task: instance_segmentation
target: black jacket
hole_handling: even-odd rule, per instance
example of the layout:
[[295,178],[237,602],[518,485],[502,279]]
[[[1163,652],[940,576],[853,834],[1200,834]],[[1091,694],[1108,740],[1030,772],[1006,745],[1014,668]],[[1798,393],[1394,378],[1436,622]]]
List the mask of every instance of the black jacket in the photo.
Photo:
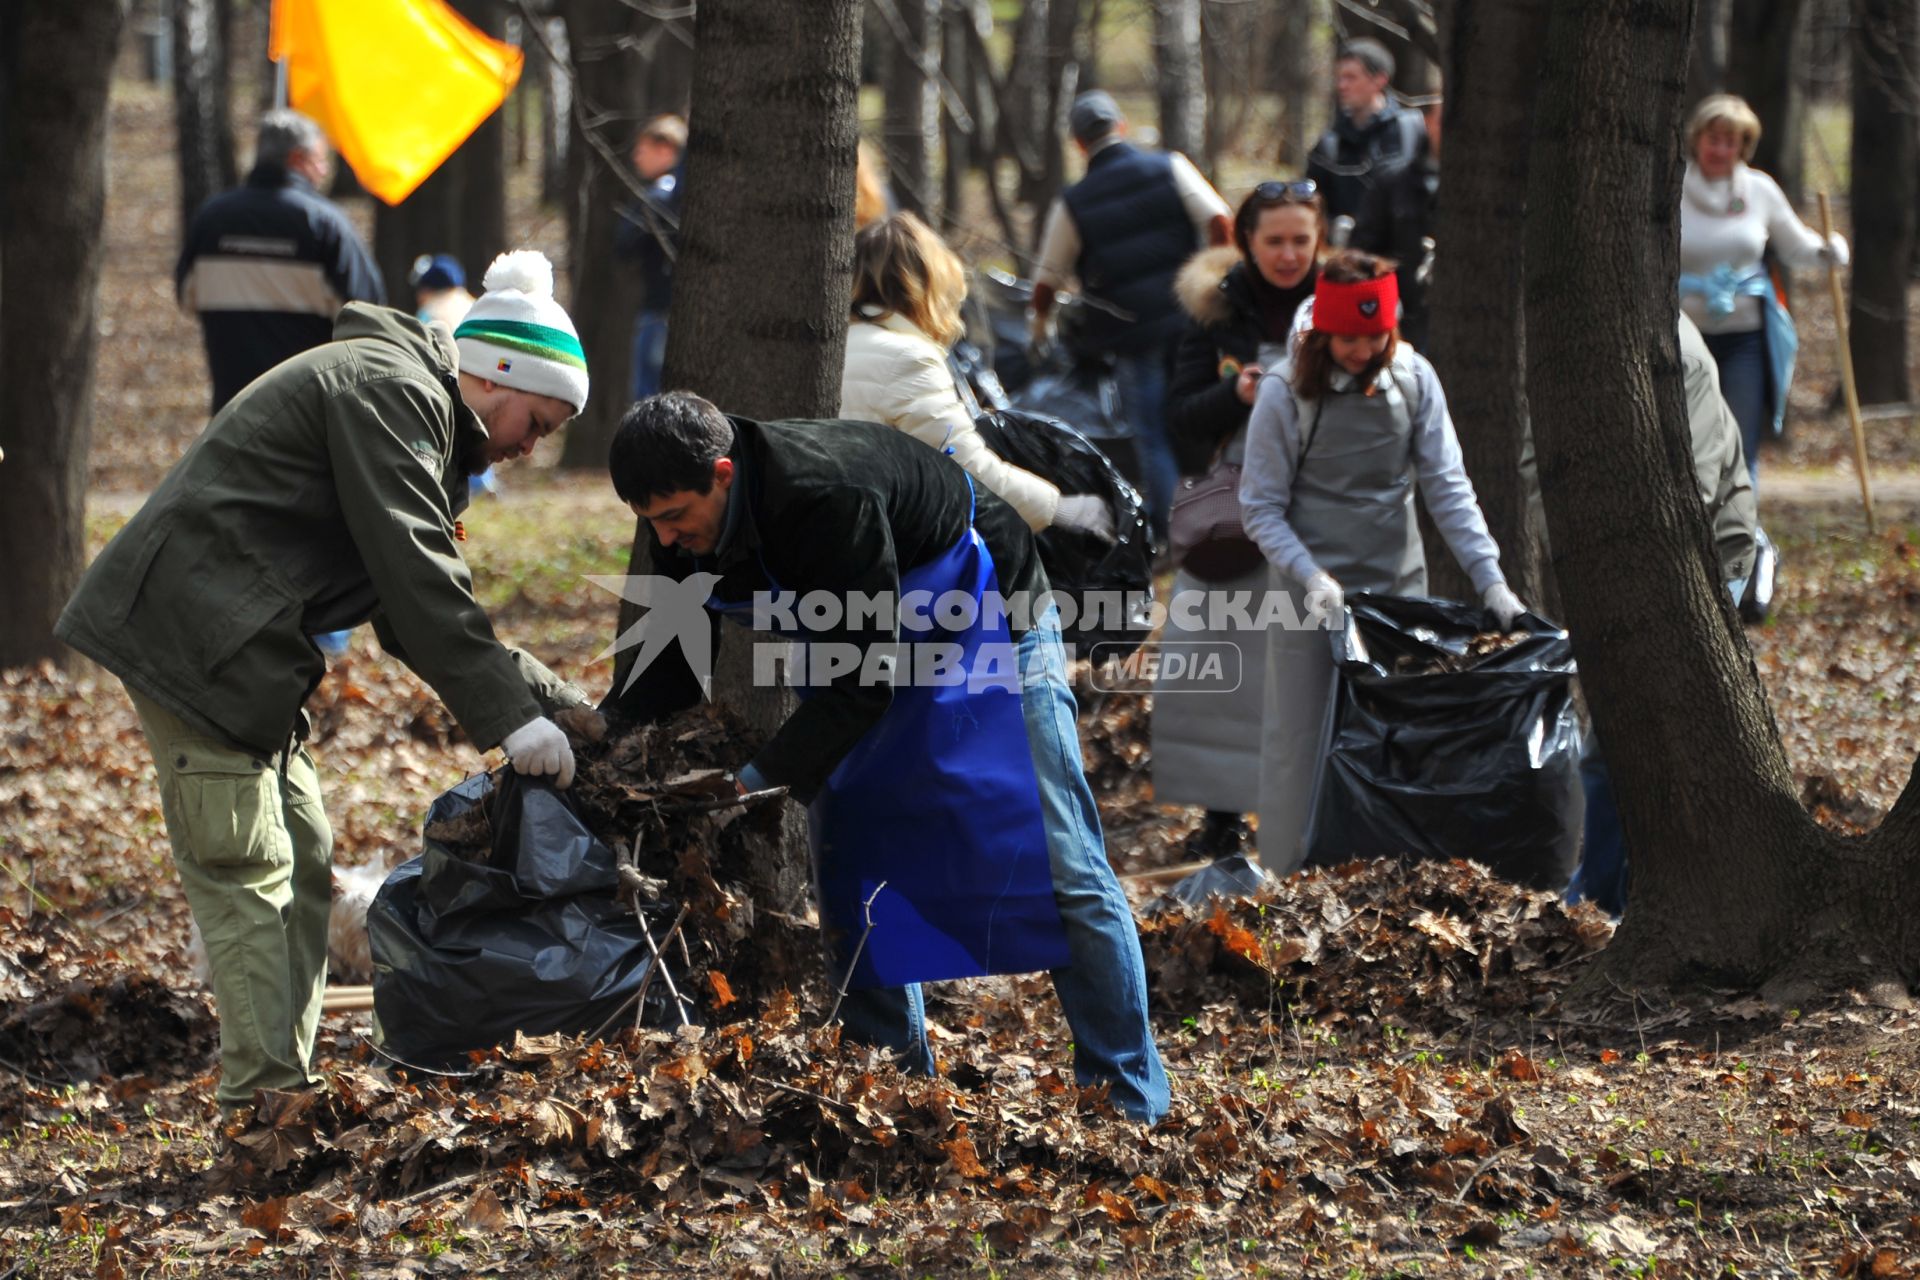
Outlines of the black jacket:
[[[666,313],[670,308],[674,261],[667,250],[670,245],[677,254],[680,238],[678,226],[682,210],[684,186],[684,162],[670,173],[647,185],[647,202],[656,212],[656,218],[651,220],[636,198],[621,209],[615,229],[614,246],[617,253],[637,260],[641,271],[643,290],[642,310]],[[656,219],[665,242],[653,230]]]
[[1358,125],[1344,112],[1337,113],[1333,124],[1315,146],[1308,160],[1307,175],[1320,186],[1328,220],[1343,215],[1359,218],[1366,190],[1386,180],[1393,172],[1412,164],[1425,143],[1426,131],[1422,116],[1389,93],[1383,110],[1364,125]]
[[1426,254],[1424,240],[1433,234],[1439,185],[1439,165],[1423,132],[1414,162],[1393,171],[1366,192],[1351,240],[1353,247],[1394,259],[1398,264],[1397,276],[1402,305],[1401,334],[1421,352],[1427,351],[1428,335],[1427,285],[1419,277]]
[[[700,558],[651,540],[652,573],[679,581],[700,570],[722,575],[711,596],[723,602],[751,601],[759,591],[858,593],[899,598],[901,572],[936,560],[967,531],[969,512],[993,559],[1002,595],[1029,592],[1035,599],[1048,588],[1032,535],[1022,517],[937,451],[890,427],[860,422],[795,420],[761,423],[733,417],[738,519],[714,556]],[[857,670],[812,693],[754,758],[753,765],[772,785],[787,785],[800,799],[811,799],[845,755],[891,705],[891,690],[884,684],[862,684]],[[681,649],[671,645],[644,669],[630,689],[609,699],[607,709],[618,719],[647,721],[694,704],[701,694]],[[849,641],[865,648],[897,639],[895,620],[888,615],[879,626],[841,627],[807,636],[814,641]],[[722,631],[718,614],[711,615],[716,653]]]
[[[1248,265],[1236,248],[1218,247],[1196,254],[1181,270],[1174,288],[1190,320],[1177,345],[1168,393],[1168,420],[1177,465],[1182,475],[1204,474],[1219,450],[1248,420],[1251,408],[1239,399],[1236,388],[1237,374],[1244,365],[1257,362],[1261,343],[1284,341],[1286,333],[1269,334]],[[1298,293],[1300,301],[1313,294],[1311,273]]]
[[212,411],[217,412],[252,380],[287,359],[330,340],[336,316],[346,301],[387,302],[380,271],[345,215],[299,176],[276,164],[256,164],[242,186],[209,199],[192,218],[176,269],[176,292],[183,308],[199,314],[213,385]]

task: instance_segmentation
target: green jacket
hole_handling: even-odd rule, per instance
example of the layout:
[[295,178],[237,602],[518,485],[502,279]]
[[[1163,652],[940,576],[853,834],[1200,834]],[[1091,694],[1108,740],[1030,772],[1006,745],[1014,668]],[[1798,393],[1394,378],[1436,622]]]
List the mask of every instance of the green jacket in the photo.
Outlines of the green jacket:
[[88,570],[56,626],[56,635],[189,723],[245,748],[270,756],[304,733],[301,706],[326,670],[311,636],[372,620],[383,645],[431,684],[482,751],[541,713],[587,700],[534,659],[501,645],[477,601],[455,539],[455,516],[466,507],[469,475],[480,468],[486,430],[458,394],[456,350],[448,333],[389,309],[350,303],[339,314],[333,341],[288,360],[251,384],[224,408]]

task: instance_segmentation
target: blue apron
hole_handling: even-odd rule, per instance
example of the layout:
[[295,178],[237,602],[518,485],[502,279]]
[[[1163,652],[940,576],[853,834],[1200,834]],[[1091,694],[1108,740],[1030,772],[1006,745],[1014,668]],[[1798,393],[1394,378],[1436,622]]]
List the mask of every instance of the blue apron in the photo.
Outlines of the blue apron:
[[[1005,616],[976,607],[972,625],[958,631],[939,626],[931,607],[899,617],[899,660],[891,706],[833,771],[808,813],[822,924],[852,990],[1060,968],[1071,958],[1054,893],[1040,796],[1021,701],[1017,653]],[[901,599],[963,591],[978,603],[997,586],[994,564],[970,517],[968,531],[942,556],[901,574]],[[944,645],[958,680],[916,682],[916,646]],[[709,598],[708,608],[750,626],[752,602],[732,604]]]

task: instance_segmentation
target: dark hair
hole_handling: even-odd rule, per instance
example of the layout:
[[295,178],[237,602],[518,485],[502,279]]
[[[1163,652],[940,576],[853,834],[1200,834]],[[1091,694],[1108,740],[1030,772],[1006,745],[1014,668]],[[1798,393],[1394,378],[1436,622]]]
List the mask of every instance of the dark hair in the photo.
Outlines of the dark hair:
[[1324,206],[1316,182],[1308,179],[1294,182],[1271,181],[1258,184],[1242,201],[1234,215],[1233,232],[1235,243],[1244,257],[1250,256],[1251,238],[1257,228],[1260,216],[1268,209],[1292,206],[1309,209],[1314,215],[1319,235],[1323,243],[1325,236]]
[[714,464],[731,450],[735,432],[729,419],[714,404],[690,392],[672,391],[638,401],[626,411],[611,442],[608,467],[616,492],[625,503],[636,503],[687,490],[705,495],[712,489]]
[[1372,75],[1381,75],[1391,80],[1396,70],[1395,60],[1387,48],[1380,42],[1366,37],[1360,37],[1345,41],[1340,47],[1335,61],[1356,60]]
[[[1315,399],[1327,393],[1336,364],[1331,354],[1331,334],[1311,329],[1302,337],[1294,357],[1293,388],[1299,398]],[[1361,283],[1391,274],[1398,268],[1394,260],[1352,249],[1342,249],[1328,258],[1321,268],[1320,278],[1331,283]],[[1367,383],[1395,357],[1400,335],[1396,326],[1382,351],[1359,379]]]

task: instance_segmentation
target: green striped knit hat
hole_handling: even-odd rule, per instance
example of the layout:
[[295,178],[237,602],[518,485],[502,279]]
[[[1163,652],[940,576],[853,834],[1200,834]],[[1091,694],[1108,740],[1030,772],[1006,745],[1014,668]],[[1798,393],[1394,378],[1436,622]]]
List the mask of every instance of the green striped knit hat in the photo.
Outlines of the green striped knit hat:
[[589,384],[586,360],[573,323],[553,297],[553,271],[547,257],[535,250],[515,250],[498,256],[484,275],[484,292],[454,331],[461,371],[518,390],[548,396],[568,402],[578,414],[586,402]]

